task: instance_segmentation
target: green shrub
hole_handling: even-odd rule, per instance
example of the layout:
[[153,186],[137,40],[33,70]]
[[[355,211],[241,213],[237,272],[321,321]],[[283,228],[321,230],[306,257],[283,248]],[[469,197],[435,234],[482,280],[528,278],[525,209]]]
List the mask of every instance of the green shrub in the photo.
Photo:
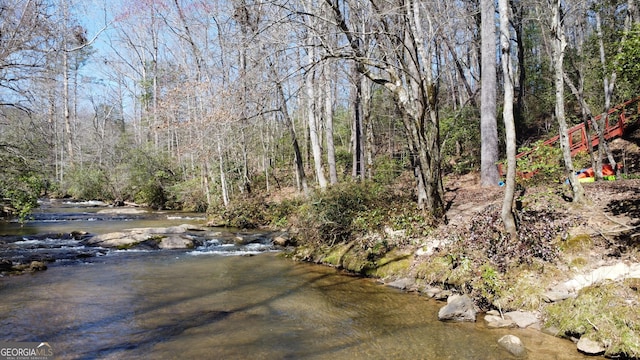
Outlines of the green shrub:
[[66,191],[66,193],[76,199],[91,200],[108,200],[112,199],[112,195],[108,189],[108,180],[103,170],[97,167],[87,167],[75,166],[68,170],[65,176],[63,187]]
[[17,216],[20,222],[25,221],[33,209],[37,207],[37,202],[38,198],[45,187],[44,182],[40,176],[32,174],[24,174],[13,179],[4,178],[0,180],[0,195],[8,207],[2,207],[3,212],[6,211],[11,215]]
[[267,206],[262,197],[252,197],[233,201],[224,211],[221,216],[228,226],[244,229],[254,229],[268,224]]
[[375,182],[386,185],[393,183],[394,180],[396,180],[403,170],[403,164],[399,161],[390,156],[380,156],[375,159],[373,168],[375,169],[373,179]]
[[381,222],[384,217],[377,209],[384,202],[386,197],[382,187],[371,182],[351,183],[338,184],[324,190],[315,192],[307,203],[301,208],[300,221],[300,228],[304,228],[306,237],[309,241],[321,244],[333,244],[349,240],[354,232],[361,233],[381,227]]
[[440,124],[442,137],[442,148],[441,150],[444,170],[459,174],[464,174],[476,169],[480,163],[480,128],[477,123],[480,116],[477,107],[471,106],[467,106],[459,109],[444,109]]
[[158,209],[175,207],[177,201],[176,196],[169,191],[170,187],[177,183],[179,178],[178,173],[169,159],[166,155],[154,153],[152,150],[136,149],[132,151],[127,165],[129,174],[128,182],[128,186],[125,192],[127,197],[131,198],[136,202]]
[[219,209],[222,221],[228,226],[239,228],[250,229],[258,228],[266,226],[271,226],[281,228],[288,227],[289,217],[296,213],[301,205],[301,201],[297,199],[289,200],[284,200],[278,203],[268,202],[261,196],[254,196],[232,201],[230,205],[226,208]]
[[538,141],[530,147],[521,147],[518,152],[531,152],[517,160],[517,168],[518,172],[525,173],[534,174],[533,177],[529,178],[528,182],[536,183],[549,182],[549,181],[556,182],[564,178],[564,164],[562,158],[561,148],[548,145],[544,145],[542,141]]
[[182,210],[197,212],[203,212],[207,211],[208,204],[207,203],[207,196],[204,191],[203,186],[200,185],[201,178],[194,178],[189,180],[176,183],[169,188],[169,192],[176,200]]

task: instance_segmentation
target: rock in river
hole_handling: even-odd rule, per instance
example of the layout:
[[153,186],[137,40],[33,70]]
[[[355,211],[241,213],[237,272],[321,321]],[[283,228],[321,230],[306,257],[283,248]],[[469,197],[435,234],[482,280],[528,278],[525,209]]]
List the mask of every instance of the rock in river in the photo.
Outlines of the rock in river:
[[123,231],[96,235],[85,241],[87,245],[99,246],[109,248],[134,248],[138,247],[149,248],[174,249],[189,249],[195,246],[193,238],[188,232],[190,230],[199,231],[201,230],[190,225],[181,225],[172,227],[160,228],[137,228]]
[[440,309],[438,315],[439,320],[444,321],[461,321],[476,322],[476,312],[474,304],[470,297],[466,295],[451,295],[447,300],[447,305]]
[[521,340],[517,336],[511,335],[505,335],[498,340],[498,344],[504,348],[508,351],[513,355],[517,357],[522,357],[526,355],[526,349],[524,345]]
[[592,340],[585,337],[581,337],[577,344],[577,348],[579,351],[588,355],[602,355],[606,350],[604,346],[600,343]]

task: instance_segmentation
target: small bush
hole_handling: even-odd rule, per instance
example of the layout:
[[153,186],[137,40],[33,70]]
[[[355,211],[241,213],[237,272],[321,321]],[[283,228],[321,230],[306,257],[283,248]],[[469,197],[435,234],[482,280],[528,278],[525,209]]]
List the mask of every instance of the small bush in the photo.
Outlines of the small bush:
[[[0,196],[2,196],[2,202],[0,202],[0,209],[9,213],[5,215],[17,216],[20,222],[25,221],[33,209],[37,207],[37,200],[41,193],[45,189],[45,184],[40,176],[32,174],[24,174],[8,181],[3,179],[0,180]],[[5,207],[5,202],[9,206]]]
[[288,226],[289,219],[293,214],[298,212],[301,205],[301,201],[296,199],[292,200],[284,200],[278,203],[268,202],[262,196],[255,196],[233,201],[228,208],[220,210],[220,216],[223,222],[228,226],[239,228],[252,229],[268,226],[283,228]]
[[373,180],[378,183],[387,185],[392,183],[396,180],[403,170],[403,165],[400,161],[388,156],[380,156],[375,159],[374,168],[375,170]]
[[562,153],[559,147],[544,145],[542,141],[538,141],[530,147],[519,148],[519,152],[530,152],[529,154],[522,157],[517,160],[517,172],[533,174],[533,176],[526,181],[531,183],[556,182],[564,177],[564,166],[562,158]]
[[177,202],[182,210],[197,212],[206,212],[208,205],[206,200],[207,196],[204,191],[204,187],[200,185],[201,178],[195,178],[190,180],[177,183],[169,188],[169,192],[175,197]]
[[102,169],[94,167],[82,167],[76,166],[67,171],[64,183],[66,188],[66,193],[76,199],[93,200],[108,200],[113,198],[108,190],[108,182],[104,172]]
[[227,226],[244,229],[254,229],[268,224],[267,206],[263,198],[257,197],[251,197],[232,202],[229,207],[225,209],[221,215]]
[[299,227],[305,229],[305,235],[308,241],[320,244],[327,244],[331,245],[349,240],[354,233],[362,233],[380,228],[383,217],[377,209],[381,201],[385,201],[385,195],[380,186],[370,182],[360,183],[342,183],[321,191],[314,193],[311,199],[302,207]]

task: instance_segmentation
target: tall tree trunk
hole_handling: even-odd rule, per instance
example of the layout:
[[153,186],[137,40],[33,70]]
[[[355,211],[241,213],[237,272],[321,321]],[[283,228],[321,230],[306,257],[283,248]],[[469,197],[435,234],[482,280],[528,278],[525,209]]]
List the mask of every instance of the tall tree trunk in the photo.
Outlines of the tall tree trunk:
[[352,177],[360,180],[364,179],[364,143],[362,131],[363,114],[362,89],[364,86],[365,77],[356,71],[356,74],[354,75],[355,83],[353,98],[353,120],[351,126],[351,131],[352,137],[351,141],[352,147]]
[[323,189],[327,187],[327,181],[324,172],[322,161],[322,151],[319,132],[319,126],[317,116],[317,111],[315,91],[316,85],[313,67],[315,59],[315,46],[311,40],[308,40],[308,55],[307,53],[308,59],[309,69],[305,77],[305,86],[307,98],[307,107],[308,127],[315,172],[319,187]]
[[561,0],[549,3],[552,7],[552,26],[551,30],[552,38],[552,61],[554,69],[554,77],[556,101],[555,112],[559,126],[560,138],[560,144],[564,161],[566,174],[568,177],[572,190],[574,203],[582,203],[585,201],[584,194],[584,188],[578,180],[574,170],[571,156],[571,152],[568,134],[568,128],[565,115],[564,90],[564,52],[567,44],[564,30],[564,26],[562,16],[562,4]]
[[497,186],[499,181],[499,175],[497,167],[498,157],[498,138],[496,114],[496,89],[497,85],[496,70],[496,53],[495,48],[496,44],[495,27],[495,5],[494,0],[481,0],[481,40],[482,44],[481,65],[481,180],[481,186]]
[[324,87],[324,108],[325,130],[327,154],[327,162],[329,170],[329,180],[331,184],[337,184],[338,180],[336,164],[334,137],[333,116],[333,95],[330,76],[329,74],[331,67],[327,64],[325,67],[323,83]]
[[296,177],[298,191],[303,191],[305,196],[309,196],[309,190],[305,174],[303,160],[296,133],[293,122],[288,111],[287,100],[281,82],[278,78],[277,69],[276,65],[268,58],[268,65],[274,81],[276,85],[279,107],[279,111],[283,117],[285,126],[289,133],[292,143],[293,150],[294,150]]
[[[422,104],[426,111],[418,113],[415,112],[415,105],[410,105],[406,102],[410,98],[402,87],[396,87],[396,100],[408,113],[413,115],[411,119],[411,132],[417,135],[417,148],[420,159],[420,180],[424,182],[425,198],[419,200],[418,204],[421,208],[429,210],[435,219],[444,218],[444,190],[441,171],[440,131],[438,104],[437,85],[433,78],[431,60],[432,58],[425,47],[426,42],[423,37],[421,6],[419,0],[407,4],[407,15],[411,32],[411,37],[415,44],[415,52],[423,62],[418,70],[424,78],[419,86],[423,88],[424,99]],[[434,33],[432,28],[429,33]]]
[[373,124],[371,116],[371,85],[365,76],[360,79],[362,83],[361,90],[361,107],[362,111],[361,115],[362,127],[361,134],[363,138],[362,161],[364,165],[364,174],[367,179],[373,179],[374,173],[374,165],[373,167],[375,148],[375,142]]
[[228,188],[226,178],[226,174],[224,166],[224,160],[221,143],[222,140],[219,136],[217,143],[218,161],[220,180],[222,198],[224,207],[228,207],[229,203],[229,199]]
[[514,91],[514,85],[513,72],[511,63],[510,22],[508,0],[499,0],[500,26],[500,37],[503,75],[504,79],[504,94],[503,117],[505,127],[507,154],[507,172],[504,198],[501,215],[506,230],[513,238],[517,238],[517,228],[514,215],[513,207],[515,195],[516,165],[516,137],[514,117],[513,113]]
[[67,1],[62,1],[61,7],[62,9],[62,62],[63,92],[63,111],[65,135],[66,140],[67,160],[70,166],[75,162],[74,150],[74,144],[71,120],[70,103],[70,89],[69,58],[68,43],[67,39],[68,25],[67,21],[69,17]]
[[512,11],[514,17],[513,22],[517,45],[518,69],[518,88],[516,104],[514,114],[514,118],[516,129],[516,138],[520,135],[525,124],[524,111],[525,104],[524,103],[526,92],[526,83],[527,67],[525,61],[525,45],[523,37],[525,16],[524,11],[525,8],[522,0],[510,2]]
[[[599,42],[600,59],[603,70],[603,84],[605,104],[602,114],[598,132],[599,140],[599,146],[605,153],[611,166],[619,173],[615,159],[604,136],[604,132],[608,119],[608,113],[611,108],[611,104],[616,82],[617,74],[615,70],[613,70],[610,76],[606,75],[607,71],[607,67],[605,55],[605,49],[601,23],[600,13],[596,10],[595,14],[596,24],[596,30]],[[627,0],[627,14],[624,25],[622,38],[618,47],[618,55],[622,50],[622,45],[625,41],[627,34],[632,26],[633,14],[635,6],[634,0]],[[602,179],[602,155],[603,151],[598,151],[599,155],[596,159],[596,175],[598,179]],[[611,68],[616,69],[616,64]]]

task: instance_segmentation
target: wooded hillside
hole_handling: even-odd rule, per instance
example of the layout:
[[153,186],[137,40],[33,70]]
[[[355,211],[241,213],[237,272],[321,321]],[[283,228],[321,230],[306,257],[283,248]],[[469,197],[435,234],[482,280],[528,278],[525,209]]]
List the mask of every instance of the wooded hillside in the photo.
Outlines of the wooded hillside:
[[[413,195],[417,205],[437,218],[444,213],[443,174],[481,171],[483,185],[498,186],[497,161],[504,159],[507,146],[527,147],[572,125],[587,121],[617,104],[640,95],[640,13],[634,0],[596,1],[521,0],[497,3],[485,0],[444,1],[260,0],[203,1],[169,0],[89,2],[74,0],[0,0],[0,189],[5,212],[25,216],[38,196],[47,195],[114,201],[131,201],[159,208],[182,208],[201,211],[225,208],[236,199],[290,187],[302,193],[355,179],[391,183],[405,170],[414,174]],[[506,142],[503,119],[513,116],[515,136]],[[592,163],[618,161],[602,150]],[[605,123],[589,125],[595,133]]]

